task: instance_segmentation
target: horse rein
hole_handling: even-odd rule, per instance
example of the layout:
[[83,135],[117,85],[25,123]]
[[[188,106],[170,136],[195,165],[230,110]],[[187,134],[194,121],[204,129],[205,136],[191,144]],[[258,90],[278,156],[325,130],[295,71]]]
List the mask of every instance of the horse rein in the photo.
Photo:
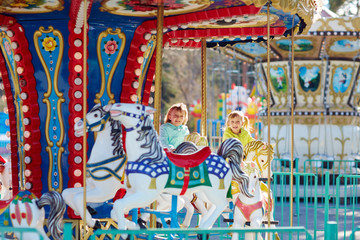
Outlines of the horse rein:
[[96,127],[101,126],[99,131],[105,130],[104,129],[107,122],[110,118],[110,114],[111,113],[107,112],[104,117],[97,121],[91,124],[90,125],[87,119],[86,122],[86,126],[87,130],[93,131],[91,130]]

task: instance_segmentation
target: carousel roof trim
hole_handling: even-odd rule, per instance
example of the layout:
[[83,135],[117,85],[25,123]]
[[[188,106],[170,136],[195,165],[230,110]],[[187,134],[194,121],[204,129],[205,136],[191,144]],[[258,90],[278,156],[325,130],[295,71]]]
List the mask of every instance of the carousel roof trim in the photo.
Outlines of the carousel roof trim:
[[[272,0],[270,5],[277,9],[287,13],[296,14],[303,19],[306,25],[303,31],[306,34],[309,30],[311,25],[320,17],[320,13],[322,8],[322,0]],[[242,0],[247,4],[253,4],[257,7],[261,7],[265,5],[269,0]]]

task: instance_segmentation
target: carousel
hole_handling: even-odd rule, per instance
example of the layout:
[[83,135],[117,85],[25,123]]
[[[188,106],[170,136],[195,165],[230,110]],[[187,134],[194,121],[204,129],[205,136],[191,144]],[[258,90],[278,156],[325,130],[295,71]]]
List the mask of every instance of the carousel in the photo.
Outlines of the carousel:
[[[134,189],[142,184],[134,180],[128,181],[126,176],[143,167],[138,160],[143,147],[134,141],[137,136],[131,130],[141,126],[144,131],[153,128],[148,124],[153,124],[155,130],[159,128],[159,114],[161,95],[162,48],[202,48],[202,53],[198,60],[203,63],[202,90],[202,102],[206,102],[206,48],[224,45],[240,46],[255,43],[265,46],[271,42],[271,58],[286,58],[289,54],[285,43],[267,40],[307,33],[321,7],[321,1],[313,0],[239,0],[235,1],[219,0],[208,1],[106,0],[102,1],[60,0],[31,1],[25,0],[0,1],[0,48],[0,70],[9,117],[7,121],[11,155],[6,159],[7,165],[3,171],[10,173],[8,179],[11,198],[0,209],[9,219],[1,221],[0,225],[6,228],[18,226],[24,221],[30,225],[33,221],[29,205],[36,202],[39,207],[56,203],[57,208],[48,214],[49,230],[57,240],[61,231],[58,223],[50,224],[53,215],[61,215],[65,210],[64,198],[68,208],[63,221],[72,223],[74,238],[88,239],[95,228],[108,228],[131,229],[137,226],[123,217],[127,210],[147,205],[157,198],[163,187],[156,179],[166,176],[159,170],[167,166],[154,168],[148,188],[156,190],[138,198],[149,200],[134,205],[130,204],[139,190],[129,197],[121,189]],[[332,128],[335,134],[345,143],[345,133],[350,126],[345,126],[355,119],[354,110],[358,100],[355,82],[358,63],[348,60],[357,57],[356,34],[349,41],[349,55],[339,57],[337,49],[345,42],[327,34],[322,39],[313,37],[315,42],[298,40],[299,53],[311,46],[312,51],[327,48],[327,54],[338,56],[337,62],[330,62],[323,50],[314,66],[298,64],[296,68],[302,80],[298,85],[296,108],[304,115],[313,116],[312,121],[327,122],[329,129],[336,121],[343,127]],[[218,171],[208,169],[210,185],[218,186],[219,192],[205,191],[205,195],[220,207],[201,224],[200,228],[210,228],[225,206],[225,196],[232,174],[241,181],[242,176],[232,172],[220,153],[219,164],[224,167],[219,176],[213,177]],[[288,84],[285,79],[279,83],[271,77],[271,108],[275,108],[274,116],[275,126],[274,132],[279,135],[289,103],[287,94]],[[270,64],[272,76],[278,74],[288,76],[287,60]],[[206,136],[206,103],[202,110],[201,135]],[[319,21],[315,27],[321,31],[328,25]],[[93,219],[90,213],[95,208],[99,221]],[[187,190],[182,187],[172,194],[179,194]],[[264,82],[258,84],[266,86],[264,73],[259,71]],[[80,235],[80,229],[86,225],[90,227]],[[331,77],[322,73],[331,68]],[[265,68],[268,63],[260,62],[258,67]],[[222,196],[221,201],[214,197],[214,193]],[[210,156],[206,149],[200,155]],[[307,79],[312,73],[317,80]],[[319,128],[313,130],[308,127],[310,131],[326,131]],[[25,206],[19,206],[19,202],[25,202]],[[190,193],[198,190],[192,187]],[[225,145],[222,154],[227,152]],[[153,123],[149,121],[152,114]],[[346,115],[346,123],[342,120]],[[150,160],[156,163],[160,160]]]
[[[341,168],[351,172],[353,165],[353,160],[359,159],[359,79],[359,30],[357,26],[358,18],[327,17],[319,20],[310,27],[309,33],[301,36],[295,36],[294,45],[294,104],[294,157],[298,159],[299,170],[308,172],[304,163],[307,160],[326,160],[330,162],[337,161]],[[271,60],[269,78],[266,72],[267,49],[265,43],[240,43],[224,49],[226,54],[233,55],[244,61],[254,64],[256,71],[256,85],[260,96],[267,96],[266,80],[270,82],[271,102],[271,133],[270,137],[275,145],[275,157],[285,159],[290,159],[291,129],[291,71],[291,57],[292,44],[291,39],[280,37],[271,42],[270,56]],[[262,111],[259,118],[264,125],[262,139],[267,139],[267,111]]]

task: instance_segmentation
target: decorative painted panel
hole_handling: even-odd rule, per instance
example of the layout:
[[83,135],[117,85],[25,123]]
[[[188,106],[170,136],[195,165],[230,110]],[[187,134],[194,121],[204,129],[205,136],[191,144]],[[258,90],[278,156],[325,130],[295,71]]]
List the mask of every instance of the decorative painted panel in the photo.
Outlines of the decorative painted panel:
[[61,157],[64,150],[63,144],[65,131],[62,113],[62,105],[65,101],[62,93],[58,89],[58,83],[59,71],[63,55],[63,38],[60,32],[54,29],[50,26],[47,30],[41,27],[34,34],[34,42],[36,50],[45,71],[48,84],[48,88],[46,94],[45,92],[43,102],[46,103],[47,111],[45,133],[47,144],[46,150],[49,155],[49,165],[48,180],[49,190],[57,190],[61,192],[63,187],[61,167]]
[[341,105],[347,106],[347,102],[350,94],[350,92],[353,86],[356,72],[355,72],[359,65],[358,63],[353,64],[349,63],[345,63],[338,61],[337,62],[333,61],[331,64],[330,72],[331,74],[329,80],[329,96],[328,103],[331,108],[342,108]]
[[308,110],[312,110],[319,109],[319,107],[323,107],[323,74],[322,76],[323,68],[321,62],[317,61],[313,62],[303,61],[297,61],[295,65],[295,85],[297,101],[297,108],[305,108]]
[[110,28],[100,34],[98,38],[97,45],[97,52],[100,69],[101,75],[101,87],[100,92],[96,94],[96,99],[93,101],[96,103],[101,103],[103,106],[110,103],[115,103],[114,95],[111,91],[111,85],[113,76],[117,66],[123,53],[124,47],[125,47],[126,37],[124,33],[123,34],[119,28],[114,31]]
[[32,14],[45,13],[52,12],[56,10],[60,11],[64,9],[63,2],[63,0],[45,0],[41,1],[1,1],[0,4],[0,10],[2,13],[23,14],[27,14],[31,13]]
[[360,41],[356,36],[350,37],[350,36],[346,38],[338,36],[329,36],[327,38],[326,51],[330,58],[331,57],[338,57],[342,58],[344,57],[348,58],[352,58],[356,56],[360,51]]

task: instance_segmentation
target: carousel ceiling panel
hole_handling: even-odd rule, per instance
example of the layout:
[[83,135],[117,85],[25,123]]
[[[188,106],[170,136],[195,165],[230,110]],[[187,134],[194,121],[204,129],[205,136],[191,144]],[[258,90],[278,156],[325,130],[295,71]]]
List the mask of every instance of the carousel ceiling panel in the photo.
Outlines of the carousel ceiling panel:
[[62,0],[41,0],[43,1],[37,0],[9,0],[7,1],[1,1],[0,4],[0,13],[17,14],[32,14],[47,13],[55,11],[60,11],[64,9],[64,1]]
[[[248,42],[246,43],[239,43],[235,45],[234,44],[234,48],[237,53],[237,54],[244,55],[250,57],[250,59],[260,58],[262,59],[266,59],[267,55],[267,48],[266,43],[262,42],[259,43],[255,42]],[[270,54],[271,58],[276,58],[278,57],[275,53],[274,51],[270,51]]]
[[327,55],[331,58],[345,58],[352,59],[359,54],[360,54],[360,40],[355,36],[330,36],[326,37],[326,47],[325,47]]
[[[320,53],[320,50],[323,38],[319,36],[320,37],[308,36],[304,37],[300,37],[296,36],[294,42],[294,49],[295,57],[298,58],[309,59],[318,58]],[[278,53],[281,57],[285,59],[289,58],[292,43],[290,38],[281,38],[271,42],[271,46],[274,51]]]

